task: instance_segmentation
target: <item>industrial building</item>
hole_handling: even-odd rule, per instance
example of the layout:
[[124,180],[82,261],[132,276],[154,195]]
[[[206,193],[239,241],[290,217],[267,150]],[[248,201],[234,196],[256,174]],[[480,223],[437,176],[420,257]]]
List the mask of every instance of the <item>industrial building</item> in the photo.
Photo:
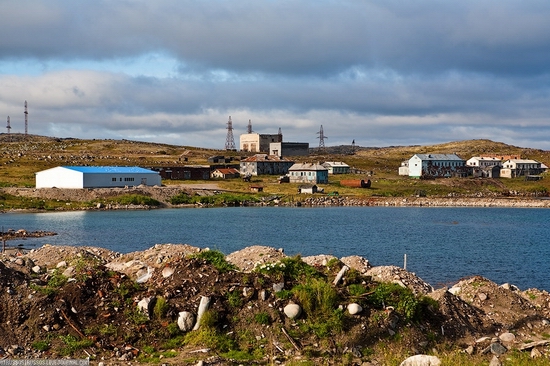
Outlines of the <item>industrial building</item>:
[[36,175],[36,188],[91,188],[120,187],[144,185],[149,186],[161,186],[161,178],[158,172],[138,167],[92,166],[60,166],[35,173]]
[[309,143],[293,142],[271,142],[269,146],[270,155],[274,155],[282,157],[285,156],[309,156]]

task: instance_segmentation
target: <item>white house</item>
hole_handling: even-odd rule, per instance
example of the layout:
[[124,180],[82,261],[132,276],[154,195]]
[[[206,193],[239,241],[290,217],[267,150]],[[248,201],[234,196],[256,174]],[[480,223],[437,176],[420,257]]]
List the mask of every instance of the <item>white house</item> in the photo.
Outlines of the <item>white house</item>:
[[113,167],[106,166],[102,167],[84,166],[60,166],[35,173],[36,175],[36,188],[88,188],[119,187],[145,185],[150,186],[161,186],[161,178],[158,172],[138,167]]
[[534,160],[526,159],[509,159],[504,162],[501,171],[501,177],[507,178],[511,178],[520,176],[535,175],[541,174],[545,170],[540,162]]
[[347,174],[351,171],[349,165],[343,162],[326,162],[321,165],[328,169],[328,173],[331,174]]
[[409,160],[408,168],[409,170],[409,176],[418,178],[423,177],[444,177],[459,176],[464,177],[468,175],[468,168],[466,168],[465,161],[455,154],[414,154]]
[[499,158],[493,157],[473,157],[466,161],[466,165],[469,166],[474,167],[483,168],[491,166],[501,166],[501,161]]
[[292,165],[288,171],[289,179],[290,183],[306,183],[315,184],[324,183],[324,184],[328,183],[328,169],[319,164],[303,163],[297,163]]

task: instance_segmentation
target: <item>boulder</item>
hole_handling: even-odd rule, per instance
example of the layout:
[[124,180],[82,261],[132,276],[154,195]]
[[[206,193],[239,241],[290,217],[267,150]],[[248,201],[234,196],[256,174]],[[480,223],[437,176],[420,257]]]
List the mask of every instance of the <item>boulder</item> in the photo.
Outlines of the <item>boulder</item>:
[[508,332],[501,334],[499,337],[500,340],[504,342],[512,342],[515,340],[515,336],[513,333]]
[[434,356],[424,355],[416,355],[408,358],[403,361],[400,365],[401,366],[440,366],[441,362],[438,357]]
[[183,332],[187,332],[191,330],[193,328],[195,319],[193,314],[189,312],[185,311],[181,312],[179,312],[179,314],[177,322],[178,326]]
[[163,278],[167,278],[171,276],[174,272],[174,269],[170,267],[166,267],[162,270],[162,274]]
[[153,298],[149,297],[146,297],[139,301],[137,305],[138,310],[142,312],[149,317],[150,313],[151,299]]

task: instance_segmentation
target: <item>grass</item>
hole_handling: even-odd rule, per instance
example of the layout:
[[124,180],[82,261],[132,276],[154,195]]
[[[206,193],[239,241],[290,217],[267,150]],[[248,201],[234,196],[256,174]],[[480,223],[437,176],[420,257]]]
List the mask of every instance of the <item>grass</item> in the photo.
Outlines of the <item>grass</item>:
[[201,259],[214,266],[218,271],[223,272],[227,272],[236,269],[234,265],[226,261],[225,256],[223,253],[217,250],[204,250],[196,254],[191,255],[191,258]]

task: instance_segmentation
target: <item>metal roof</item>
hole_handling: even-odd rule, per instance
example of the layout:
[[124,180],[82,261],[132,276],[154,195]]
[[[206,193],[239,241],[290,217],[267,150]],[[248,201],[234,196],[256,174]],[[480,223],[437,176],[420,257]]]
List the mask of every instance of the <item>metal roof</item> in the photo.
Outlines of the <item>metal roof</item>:
[[151,170],[146,169],[138,167],[129,167],[107,166],[63,166],[63,168],[83,173],[108,174],[117,174],[132,173],[150,173],[159,174]]

